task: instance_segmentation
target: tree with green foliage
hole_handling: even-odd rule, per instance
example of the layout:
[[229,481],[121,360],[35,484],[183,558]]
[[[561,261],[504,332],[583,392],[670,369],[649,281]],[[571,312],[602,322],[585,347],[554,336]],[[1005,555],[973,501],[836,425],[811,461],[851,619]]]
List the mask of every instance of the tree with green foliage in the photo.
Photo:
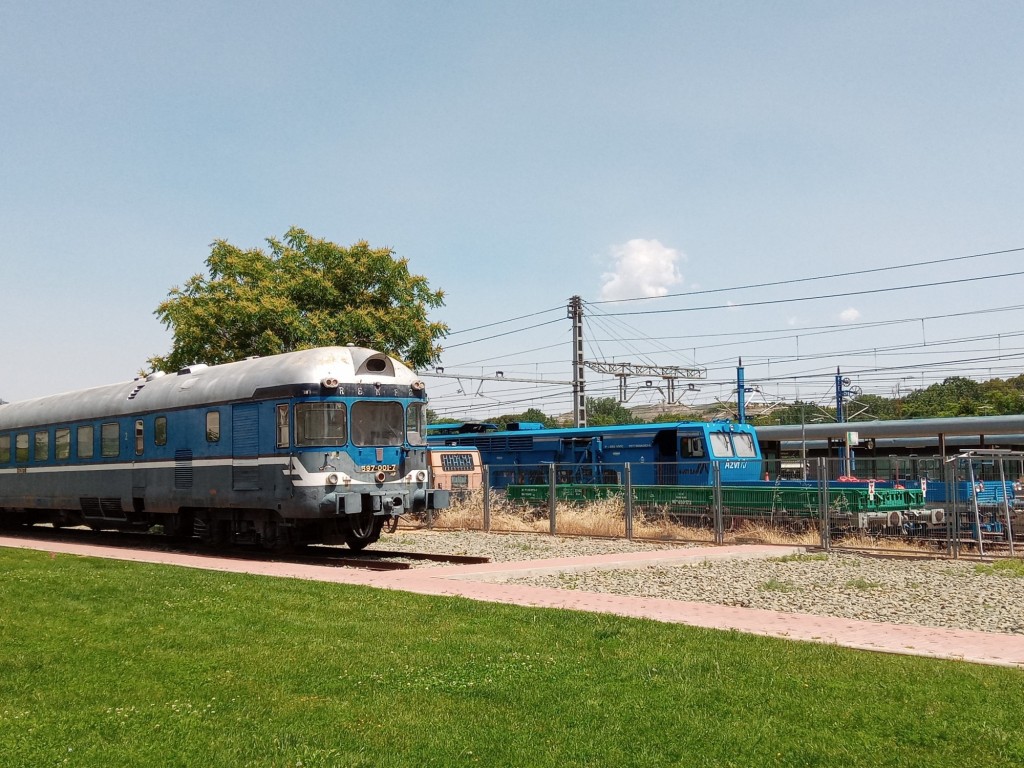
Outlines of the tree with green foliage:
[[589,426],[602,426],[643,423],[632,412],[621,404],[616,398],[608,397],[604,398],[586,398],[587,421]]
[[154,313],[173,333],[173,348],[166,356],[154,356],[148,361],[154,370],[173,371],[194,363],[215,364],[315,347],[352,344],[384,351],[417,368],[437,361],[442,349],[435,343],[449,331],[445,324],[428,320],[428,309],[443,306],[444,291],[431,291],[425,277],[409,273],[408,260],[396,258],[390,248],[372,248],[364,240],[347,247],[310,236],[303,229],[291,228],[282,239],[268,238],[269,254],[261,249],[243,250],[223,240],[215,241],[206,263],[210,275],[195,274],[182,288],[175,286]]
[[523,412],[503,415],[492,419],[486,419],[485,421],[497,424],[500,428],[504,429],[507,424],[526,422],[543,424],[544,428],[557,428],[562,425],[555,418],[547,415],[538,409],[534,408],[530,408]]
[[981,383],[962,377],[949,377],[942,382],[911,393],[903,399],[904,418],[942,418],[991,414],[992,409],[984,402]]

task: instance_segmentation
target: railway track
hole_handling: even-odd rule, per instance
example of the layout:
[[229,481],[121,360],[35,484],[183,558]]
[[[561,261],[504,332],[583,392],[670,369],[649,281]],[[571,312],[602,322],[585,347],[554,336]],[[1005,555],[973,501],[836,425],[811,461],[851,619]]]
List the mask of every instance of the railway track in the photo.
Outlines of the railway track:
[[218,549],[197,541],[172,541],[158,534],[91,530],[86,528],[50,528],[43,525],[2,531],[5,536],[41,543],[55,542],[168,552],[235,559],[293,563],[334,568],[354,568],[383,571],[411,569],[415,562],[430,562],[453,565],[479,564],[490,562],[490,558],[485,557],[391,550],[377,550],[369,548],[356,552],[348,549],[319,545],[305,547],[289,552],[271,552],[239,545]]

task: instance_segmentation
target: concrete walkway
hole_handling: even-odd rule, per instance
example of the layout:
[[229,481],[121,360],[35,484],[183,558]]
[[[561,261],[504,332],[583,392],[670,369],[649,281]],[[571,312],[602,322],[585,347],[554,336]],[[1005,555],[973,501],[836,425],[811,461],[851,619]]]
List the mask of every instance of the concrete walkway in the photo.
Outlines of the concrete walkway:
[[454,596],[483,601],[605,613],[790,639],[838,645],[858,649],[1024,668],[1024,636],[881,623],[711,604],[506,584],[495,581],[507,576],[600,568],[644,567],[736,557],[779,557],[789,550],[775,546],[745,545],[611,554],[589,557],[427,568],[380,572],[313,565],[134,550],[56,542],[36,542],[0,536],[0,547],[35,549],[50,552],[206,569],[379,587],[430,595]]

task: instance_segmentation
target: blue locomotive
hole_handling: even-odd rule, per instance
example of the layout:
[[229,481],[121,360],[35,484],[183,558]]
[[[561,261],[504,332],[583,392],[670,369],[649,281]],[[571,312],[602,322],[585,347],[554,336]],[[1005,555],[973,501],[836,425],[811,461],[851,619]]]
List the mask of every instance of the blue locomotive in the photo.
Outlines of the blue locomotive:
[[459,425],[431,425],[428,441],[432,446],[473,446],[479,449],[482,462],[489,467],[491,487],[500,488],[521,484],[548,483],[545,465],[556,464],[559,484],[622,483],[625,464],[629,463],[634,485],[709,486],[713,484],[714,463],[718,463],[722,484],[757,482],[762,476],[762,457],[753,427],[747,424],[713,421],[545,429],[534,423],[511,424],[503,431],[491,431],[493,425],[473,422]]
[[448,507],[448,491],[430,489],[425,420],[427,399],[423,382],[401,362],[371,349],[350,346],[312,349],[213,366],[195,365],[167,375],[158,373],[132,381],[0,406],[0,524],[86,525],[96,529],[145,530],[160,524],[168,534],[188,537],[196,533],[212,543],[247,542],[273,548],[304,543],[344,543],[356,550],[376,541],[387,523],[393,525],[404,512]]

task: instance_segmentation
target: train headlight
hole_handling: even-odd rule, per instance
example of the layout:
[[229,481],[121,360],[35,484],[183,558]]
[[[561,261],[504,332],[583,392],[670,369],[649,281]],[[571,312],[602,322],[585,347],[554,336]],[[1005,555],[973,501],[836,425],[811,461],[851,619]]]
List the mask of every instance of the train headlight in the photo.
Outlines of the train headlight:
[[379,483],[383,483],[386,478],[386,472],[378,472],[375,476],[376,481]]
[[338,481],[338,475],[334,473],[330,473],[326,479],[326,483],[330,485],[335,485]]
[[422,470],[416,472],[415,478],[417,482],[425,482],[427,479],[427,472]]

